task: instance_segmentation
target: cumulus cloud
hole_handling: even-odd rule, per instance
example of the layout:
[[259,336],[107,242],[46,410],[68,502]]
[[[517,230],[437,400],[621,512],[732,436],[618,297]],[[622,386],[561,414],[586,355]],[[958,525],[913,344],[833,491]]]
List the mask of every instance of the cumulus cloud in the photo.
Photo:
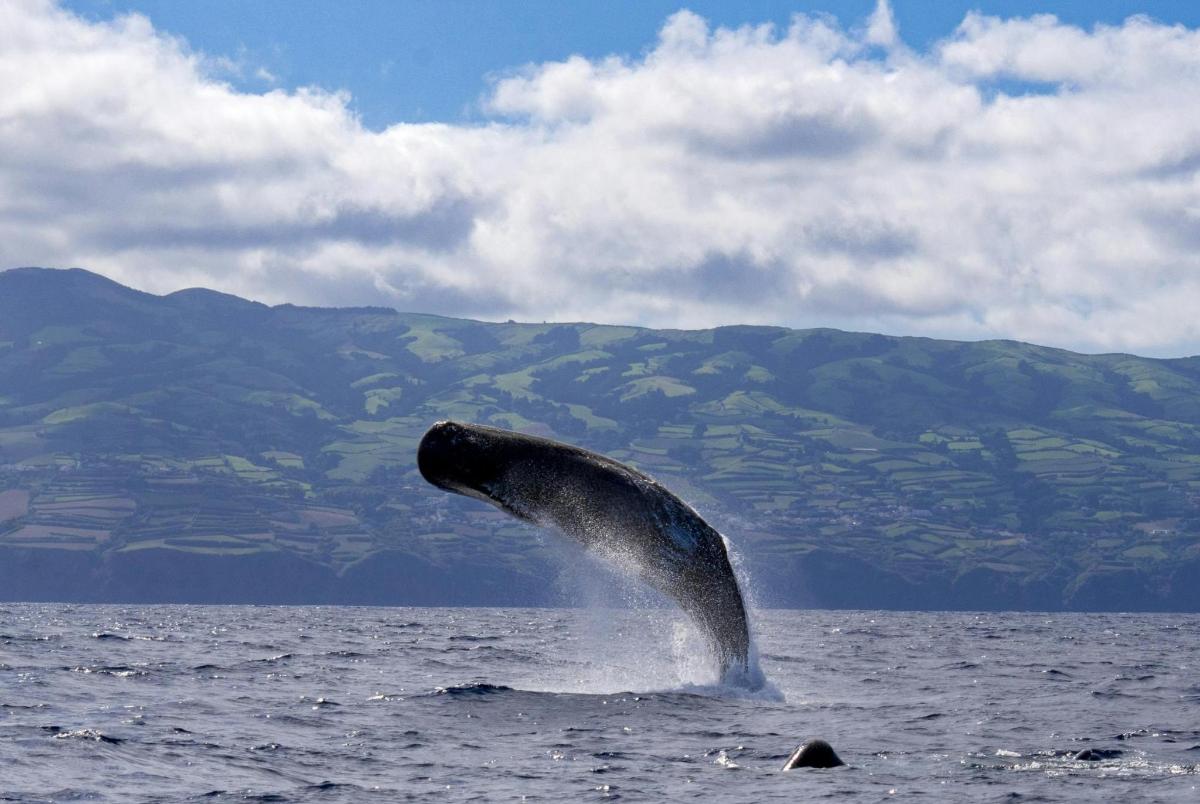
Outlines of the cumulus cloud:
[[496,80],[484,101],[485,125],[399,124],[378,132],[362,127],[342,94],[318,89],[241,93],[222,81],[219,55],[199,54],[136,14],[105,23],[87,22],[44,0],[13,0],[0,5],[0,265],[80,265],[153,292],[201,284],[271,302],[381,304],[457,315],[698,327],[732,322],[822,326],[964,338],[1010,337],[1083,349],[1169,354],[1200,353],[1200,115],[1200,32],[1139,17],[1084,31],[1045,15],[1007,20],[970,13],[952,35],[923,53],[905,47],[885,1],[860,29],[844,30],[827,18],[796,15],[788,27],[715,28],[686,10],[669,17],[645,54],[528,65]]
[[877,4],[876,8],[869,18],[866,33],[866,41],[885,47],[894,46],[898,41],[898,31],[890,3],[885,0],[880,0]]

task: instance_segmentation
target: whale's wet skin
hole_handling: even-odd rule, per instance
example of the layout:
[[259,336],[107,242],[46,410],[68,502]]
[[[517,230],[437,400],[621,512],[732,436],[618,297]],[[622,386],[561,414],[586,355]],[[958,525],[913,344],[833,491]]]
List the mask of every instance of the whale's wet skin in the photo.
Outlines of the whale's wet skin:
[[441,421],[429,429],[418,448],[418,465],[423,476],[439,488],[484,500],[521,519],[557,529],[591,551],[611,561],[676,601],[705,633],[724,678],[755,686],[763,683],[757,669],[750,666],[750,638],[744,602],[721,535],[681,500],[650,478],[612,459],[566,444],[497,428]]

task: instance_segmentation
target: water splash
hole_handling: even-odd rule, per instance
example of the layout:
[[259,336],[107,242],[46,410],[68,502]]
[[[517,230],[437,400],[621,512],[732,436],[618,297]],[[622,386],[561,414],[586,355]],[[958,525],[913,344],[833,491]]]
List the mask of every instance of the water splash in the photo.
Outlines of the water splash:
[[571,677],[543,677],[545,690],[605,694],[621,691],[678,692],[715,697],[783,702],[785,696],[764,676],[754,635],[753,597],[745,592],[748,586],[741,558],[726,539],[726,547],[743,593],[751,628],[751,642],[747,666],[734,665],[723,676],[708,641],[687,615],[666,597],[637,578],[640,568],[635,562],[607,552],[601,557],[565,540],[550,538],[545,542],[560,568],[556,583],[564,598],[582,611],[571,640],[574,650],[563,658],[563,671],[571,670]]
[[756,589],[752,583],[742,555],[725,535],[721,534],[722,539],[743,600],[750,640],[746,668],[731,667],[725,680],[727,685],[761,693],[764,699],[781,701],[785,700],[783,693],[766,676],[761,664],[756,625],[759,608],[757,604]]

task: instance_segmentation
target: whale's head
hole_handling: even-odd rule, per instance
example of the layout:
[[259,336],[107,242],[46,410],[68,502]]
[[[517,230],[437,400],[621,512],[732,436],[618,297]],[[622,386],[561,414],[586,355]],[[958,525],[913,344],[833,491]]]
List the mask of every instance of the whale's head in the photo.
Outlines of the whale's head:
[[434,423],[422,438],[417,451],[417,462],[420,473],[430,483],[444,490],[483,500],[521,518],[529,518],[527,514],[514,508],[504,492],[506,474],[520,455],[521,435],[485,426],[448,421]]
[[423,437],[418,447],[417,460],[419,471],[426,480],[437,487],[457,493],[478,496],[483,487],[495,479],[495,444],[479,428],[452,421],[441,421],[434,424]]

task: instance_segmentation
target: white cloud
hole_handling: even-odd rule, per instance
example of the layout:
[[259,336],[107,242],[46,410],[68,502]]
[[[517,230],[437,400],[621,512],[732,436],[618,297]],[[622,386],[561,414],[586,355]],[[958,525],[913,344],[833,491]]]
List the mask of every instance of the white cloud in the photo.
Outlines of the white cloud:
[[314,89],[248,95],[219,81],[220,58],[195,53],[139,16],[93,24],[38,0],[0,3],[0,265],[81,265],[154,292],[201,284],[265,300],[321,304],[369,303],[491,318],[580,319],[683,327],[739,322],[815,325],[953,337],[1010,337],[1091,350],[1124,349],[1160,354],[1200,352],[1200,190],[1200,33],[1143,19],[1082,31],[1045,16],[1004,20],[973,14],[928,53],[908,51],[898,39],[889,3],[881,1],[863,31],[845,32],[826,19],[797,16],[785,32],[765,26],[715,30],[690,11],[673,15],[646,55],[530,65],[498,80],[485,103],[487,126],[405,125],[369,132],[348,109],[346,96]]
[[877,0],[876,7],[869,19],[865,37],[867,42],[884,47],[890,47],[898,43],[898,31],[890,3],[886,0]]

